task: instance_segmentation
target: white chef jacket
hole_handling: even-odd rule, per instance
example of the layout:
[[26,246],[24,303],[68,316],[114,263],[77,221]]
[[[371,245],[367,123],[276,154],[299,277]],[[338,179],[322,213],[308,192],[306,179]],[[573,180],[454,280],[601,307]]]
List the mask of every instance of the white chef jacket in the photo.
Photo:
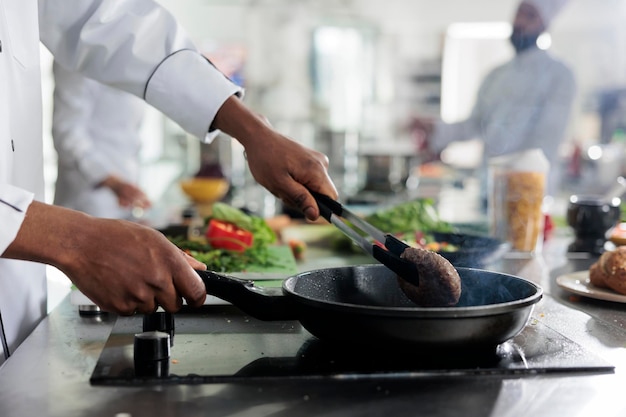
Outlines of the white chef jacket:
[[131,183],[137,183],[139,178],[139,154],[141,146],[141,128],[146,108],[145,102],[137,97],[118,89],[103,84],[66,69],[55,61],[53,67],[55,87],[54,91],[52,127],[53,142],[58,154],[58,173],[54,198],[54,204],[85,212],[91,215],[108,218],[128,218],[131,209],[120,207],[115,193],[107,187],[97,186],[111,174]]
[[[216,112],[228,97],[242,92],[202,57],[171,15],[151,0],[8,0],[0,0],[0,223],[0,253],[4,252],[17,234],[32,198],[42,201],[44,197],[42,131],[41,78],[39,60],[39,38],[61,64],[95,79],[123,89],[147,101],[197,137],[205,138]],[[10,353],[16,348],[46,314],[46,282],[44,265],[0,258],[0,313]]]
[[[573,73],[566,65],[543,50],[533,48],[517,54],[511,61],[493,69],[483,81],[479,89],[476,102],[469,118],[461,122],[449,124],[439,122],[435,127],[429,146],[438,153],[452,142],[476,139],[480,139],[484,142],[485,156],[484,165],[487,158],[534,148],[542,149],[551,165],[555,166],[558,160],[558,149],[564,138],[576,89],[576,85]],[[553,190],[556,180],[556,170],[552,169],[549,189]]]

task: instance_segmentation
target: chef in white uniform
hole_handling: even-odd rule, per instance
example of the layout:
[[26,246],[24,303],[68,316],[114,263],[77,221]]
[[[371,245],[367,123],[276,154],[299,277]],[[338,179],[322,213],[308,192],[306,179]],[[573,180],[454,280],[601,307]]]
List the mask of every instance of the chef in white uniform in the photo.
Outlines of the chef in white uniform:
[[132,219],[131,211],[136,208],[146,209],[152,206],[149,198],[138,186],[140,164],[139,155],[141,144],[141,129],[146,111],[146,103],[133,95],[85,77],[76,72],[68,70],[55,61],[53,65],[54,84],[52,128],[53,143],[58,155],[58,172],[53,203],[100,217]]
[[[470,117],[460,122],[448,124],[440,120],[435,121],[417,118],[414,123],[417,133],[425,135],[425,144],[430,152],[437,154],[452,142],[479,139],[483,141],[485,156],[483,163],[486,164],[488,158],[534,148],[541,148],[553,167],[557,162],[558,148],[564,139],[576,88],[575,78],[570,68],[546,51],[538,48],[537,39],[549,26],[567,0],[524,0],[519,4],[513,23],[513,31],[510,39],[516,53],[512,60],[492,70],[482,82]],[[553,191],[558,181],[556,169],[551,169],[548,191]]]
[[126,314],[152,312],[159,305],[172,312],[181,307],[183,298],[192,306],[201,305],[206,297],[204,286],[194,270],[204,266],[181,252],[157,231],[128,221],[96,218],[80,212],[43,203],[42,114],[39,38],[63,66],[141,97],[200,139],[205,139],[210,131],[220,130],[237,139],[244,147],[250,169],[257,181],[288,204],[300,208],[310,220],[319,217],[319,210],[307,187],[336,198],[337,192],[327,173],[328,161],[325,155],[307,148],[273,130],[264,120],[245,106],[237,96],[241,91],[203,57],[169,13],[150,0],[0,0],[0,255],[0,338],[2,342],[1,359],[9,356],[46,314],[45,263],[54,265],[66,274],[81,291],[106,310]]

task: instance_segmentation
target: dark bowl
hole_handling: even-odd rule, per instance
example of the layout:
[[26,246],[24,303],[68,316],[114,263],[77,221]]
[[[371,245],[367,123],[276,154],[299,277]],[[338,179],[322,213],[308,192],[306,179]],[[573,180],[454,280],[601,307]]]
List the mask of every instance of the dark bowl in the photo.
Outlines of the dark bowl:
[[608,201],[599,196],[572,195],[570,198],[567,210],[567,222],[569,226],[573,228],[577,235],[597,235],[604,236],[607,231],[616,225],[620,218],[621,213],[620,208],[621,200],[617,198]]
[[491,237],[460,233],[444,232],[434,232],[433,235],[436,241],[450,243],[458,247],[458,250],[450,252],[443,251],[437,252],[456,267],[482,268],[500,259],[505,253],[511,249],[510,243],[501,241]]
[[621,215],[620,207],[621,201],[618,197],[611,200],[606,200],[600,196],[578,195],[571,195],[566,214],[567,223],[574,231],[576,237],[574,242],[570,245],[569,250],[575,252],[583,252],[602,253],[604,250],[604,245],[607,239],[607,233],[619,222]]

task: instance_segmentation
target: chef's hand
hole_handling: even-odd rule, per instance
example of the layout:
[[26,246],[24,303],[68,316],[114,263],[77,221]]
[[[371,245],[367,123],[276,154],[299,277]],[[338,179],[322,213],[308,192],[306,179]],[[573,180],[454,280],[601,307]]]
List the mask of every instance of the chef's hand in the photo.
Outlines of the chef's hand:
[[248,110],[239,99],[233,96],[226,101],[216,115],[213,127],[219,129],[235,138],[244,146],[249,167],[254,178],[263,186],[290,206],[300,209],[310,221],[319,218],[319,210],[315,200],[308,190],[313,190],[337,199],[337,191],[328,174],[329,159],[323,154],[310,149],[284,136],[271,128],[265,119]]
[[246,148],[247,161],[253,175],[258,182],[288,205],[300,209],[309,220],[316,220],[319,216],[317,205],[307,189],[316,190],[325,190],[320,192],[337,198],[337,192],[327,173],[328,161],[327,156],[304,147],[296,142],[278,134],[274,133],[274,135],[258,141],[251,142]]
[[128,207],[146,209],[150,208],[152,204],[150,200],[144,192],[137,186],[115,175],[109,175],[98,185],[107,187],[114,192],[118,200],[119,207]]
[[206,298],[205,286],[194,269],[206,269],[205,265],[188,256],[174,245],[161,233],[151,228],[127,221],[96,218],[79,212],[34,201],[29,207],[24,221],[16,238],[4,253],[3,257],[46,263],[58,267],[89,298],[105,311],[128,315],[135,313],[153,313],[160,304],[166,311],[174,312],[181,308],[184,298],[190,306],[200,306]]

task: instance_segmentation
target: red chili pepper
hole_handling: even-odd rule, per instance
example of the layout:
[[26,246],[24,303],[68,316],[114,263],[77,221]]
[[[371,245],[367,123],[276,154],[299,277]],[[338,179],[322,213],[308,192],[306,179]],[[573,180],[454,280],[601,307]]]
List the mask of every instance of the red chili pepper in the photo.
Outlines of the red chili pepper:
[[209,244],[216,249],[223,249],[241,252],[252,246],[254,235],[250,232],[238,227],[234,224],[214,219],[211,219],[206,232],[206,237]]

